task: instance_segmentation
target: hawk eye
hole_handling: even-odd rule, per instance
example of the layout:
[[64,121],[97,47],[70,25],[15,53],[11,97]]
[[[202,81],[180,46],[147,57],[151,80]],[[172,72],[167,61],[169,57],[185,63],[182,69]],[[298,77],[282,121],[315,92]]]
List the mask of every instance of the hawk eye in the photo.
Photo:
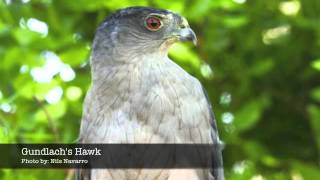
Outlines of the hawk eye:
[[155,31],[159,30],[162,26],[162,23],[160,19],[156,17],[152,17],[154,16],[146,18],[145,23],[146,28],[151,31]]

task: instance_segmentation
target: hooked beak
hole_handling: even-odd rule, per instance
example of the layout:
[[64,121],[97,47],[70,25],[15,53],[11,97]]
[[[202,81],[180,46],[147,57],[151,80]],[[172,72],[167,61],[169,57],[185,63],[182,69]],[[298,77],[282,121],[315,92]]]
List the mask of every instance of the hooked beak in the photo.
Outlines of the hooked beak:
[[192,41],[194,45],[197,45],[197,39],[196,35],[192,29],[188,27],[181,29],[179,35],[179,40],[182,41]]

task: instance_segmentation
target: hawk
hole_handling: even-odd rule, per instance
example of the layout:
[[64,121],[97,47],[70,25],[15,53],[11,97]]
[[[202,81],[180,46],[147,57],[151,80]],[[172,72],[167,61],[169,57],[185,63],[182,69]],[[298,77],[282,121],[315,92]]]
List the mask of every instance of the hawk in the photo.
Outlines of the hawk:
[[[196,36],[185,18],[171,11],[146,7],[130,7],[119,10],[108,17],[97,29],[92,47],[91,61],[92,77],[92,85],[85,98],[84,107],[79,138],[80,143],[152,143],[215,144],[219,144],[218,132],[213,114],[211,110],[211,105],[203,88],[199,81],[173,62],[168,56],[168,51],[171,45],[179,41],[191,41],[196,44]],[[153,180],[176,180],[180,179],[205,180],[214,179],[219,180],[224,179],[223,167],[215,167],[209,170],[189,169],[144,169],[140,170],[128,169],[104,169],[100,170],[94,169],[86,172],[81,170],[78,179],[88,179],[97,180],[104,179],[127,180],[138,180],[142,179]],[[212,150],[215,157],[218,161],[222,161],[221,150],[217,148]]]

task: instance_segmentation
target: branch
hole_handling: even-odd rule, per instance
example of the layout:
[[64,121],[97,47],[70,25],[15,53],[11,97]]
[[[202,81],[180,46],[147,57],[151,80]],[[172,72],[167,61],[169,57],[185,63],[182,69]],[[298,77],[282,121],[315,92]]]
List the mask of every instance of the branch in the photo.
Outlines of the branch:
[[54,135],[55,139],[56,144],[57,143],[61,142],[60,139],[59,133],[58,130],[53,121],[53,119],[43,104],[43,102],[36,97],[34,95],[33,98],[37,103],[41,109],[42,109],[45,114],[45,117],[46,115],[48,121],[48,125]]

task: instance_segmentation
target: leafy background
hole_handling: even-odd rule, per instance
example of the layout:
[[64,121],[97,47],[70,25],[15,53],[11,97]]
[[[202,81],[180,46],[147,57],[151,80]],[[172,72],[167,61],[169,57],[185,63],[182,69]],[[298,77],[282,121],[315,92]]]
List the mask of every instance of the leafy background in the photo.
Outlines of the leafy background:
[[[201,80],[208,92],[214,107],[221,137],[225,144],[224,155],[226,178],[233,180],[290,179],[295,180],[320,179],[320,30],[320,0],[292,0],[288,1],[274,0],[263,1],[245,0],[142,0],[138,1],[120,0],[82,0],[74,1],[52,0],[0,0],[0,143],[48,143],[60,142],[67,143],[74,142],[78,133],[84,95],[90,85],[90,69],[88,62],[90,47],[96,27],[109,14],[117,9],[134,5],[144,5],[169,9],[180,13],[186,17],[199,38],[199,44],[196,48],[188,44],[177,44],[170,50],[170,56],[187,71]],[[0,179],[8,180],[15,179],[31,180],[36,179],[72,179],[72,170],[19,170],[5,169],[0,171]]]

